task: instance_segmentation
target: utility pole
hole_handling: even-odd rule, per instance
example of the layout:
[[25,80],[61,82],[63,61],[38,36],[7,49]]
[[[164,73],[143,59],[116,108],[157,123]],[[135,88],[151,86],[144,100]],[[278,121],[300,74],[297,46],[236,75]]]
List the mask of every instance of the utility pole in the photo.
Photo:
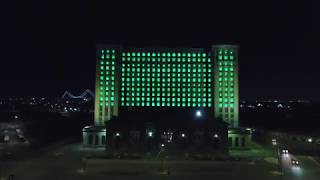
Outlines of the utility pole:
[[163,174],[169,175],[170,174],[169,169],[167,166],[166,168],[165,159],[167,157],[165,153],[166,151],[165,144],[161,144],[160,146],[160,150],[157,156],[157,158],[161,155],[160,169],[160,173]]
[[284,175],[283,167],[282,166],[282,162],[281,155],[279,147],[279,142],[277,145],[276,152],[277,150],[278,165],[278,169],[280,173],[280,179],[282,180]]

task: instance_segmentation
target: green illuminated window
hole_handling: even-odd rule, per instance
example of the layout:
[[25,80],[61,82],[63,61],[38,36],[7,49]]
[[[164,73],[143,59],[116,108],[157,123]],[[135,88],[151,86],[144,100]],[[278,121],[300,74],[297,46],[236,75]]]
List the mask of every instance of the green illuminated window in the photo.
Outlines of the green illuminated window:
[[[206,53],[190,52],[183,53],[177,52],[165,52],[159,53],[151,52],[152,56],[152,63],[151,63],[151,58],[144,58],[148,61],[137,61],[140,59],[138,53],[142,56],[141,60],[148,54],[145,52],[127,52],[121,55],[125,56],[126,60],[122,66],[121,87],[121,105],[148,106],[147,102],[149,102],[149,106],[183,106],[194,107],[199,106],[208,107],[212,107],[212,79],[212,65],[208,59]],[[135,62],[128,62],[128,53],[134,58]],[[133,97],[128,105],[126,97]],[[110,93],[114,93],[114,83],[111,88]],[[111,75],[115,68],[110,67],[111,71],[108,73]],[[114,81],[114,77],[110,76],[110,78]],[[124,86],[128,86],[129,87],[122,88]],[[222,71],[225,69],[222,66]],[[153,98],[147,98],[152,96]]]

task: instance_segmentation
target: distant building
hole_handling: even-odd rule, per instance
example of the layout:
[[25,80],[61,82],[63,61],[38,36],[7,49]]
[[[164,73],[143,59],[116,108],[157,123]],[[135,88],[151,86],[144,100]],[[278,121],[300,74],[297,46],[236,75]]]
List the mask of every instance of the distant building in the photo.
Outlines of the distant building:
[[[95,98],[94,127],[88,127],[84,129],[84,139],[86,139],[87,133],[94,134],[90,128],[94,129],[99,134],[106,131],[105,124],[113,118],[120,118],[126,112],[132,110],[139,110],[142,114],[145,109],[173,109],[177,111],[186,110],[190,111],[199,110],[198,114],[200,117],[202,111],[213,115],[207,119],[221,119],[228,123],[229,128],[239,128],[239,122],[238,63],[238,46],[234,45],[215,45],[208,49],[202,48],[125,48],[121,46],[115,46],[101,45],[97,47],[96,55],[97,59],[96,68],[96,83]],[[97,146],[103,145],[102,142],[106,142],[105,135],[100,137],[93,135],[93,137],[101,138],[95,141]]]

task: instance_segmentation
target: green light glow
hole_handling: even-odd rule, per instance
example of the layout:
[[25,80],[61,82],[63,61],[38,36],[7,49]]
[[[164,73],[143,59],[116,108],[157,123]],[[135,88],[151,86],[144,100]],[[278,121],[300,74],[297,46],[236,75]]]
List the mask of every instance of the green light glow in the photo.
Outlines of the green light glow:
[[[233,83],[235,70],[233,66],[234,54],[232,49],[221,48],[216,50],[217,54],[206,53],[202,51],[177,52],[171,51],[158,51],[154,52],[150,51],[120,52],[114,49],[106,49],[99,51],[100,60],[99,65],[99,87],[100,92],[99,100],[101,105],[113,106],[115,103],[115,82],[116,60],[120,60],[120,89],[119,105],[124,106],[149,106],[190,107],[212,107],[214,93],[216,93],[213,89],[215,77],[213,73],[213,68],[217,68],[219,85],[221,87],[218,100],[220,107],[233,107],[234,100],[233,87]],[[117,57],[118,52],[121,57]],[[219,60],[216,65],[216,60]]]
[[[99,68],[100,72],[99,81],[100,79],[99,86],[100,84],[99,90],[99,94],[100,96],[99,101],[100,101],[99,105],[102,106],[104,105],[109,106],[109,105],[113,106],[115,102],[111,102],[109,101],[114,101],[114,93],[115,95],[114,89],[115,91],[114,83],[115,79],[114,75],[115,67],[115,61],[116,57],[115,54],[115,50],[113,49],[111,50],[107,49],[105,50],[101,50],[102,53],[106,53],[107,54],[102,54]],[[123,52],[122,55],[126,55]],[[106,103],[101,103],[104,101]],[[109,95],[111,95],[110,99]],[[105,95],[105,96],[102,95],[106,94]],[[112,54],[109,53],[111,52]]]
[[[208,87],[211,88],[212,76],[207,74],[207,72],[212,72],[212,66],[205,53],[165,52],[158,53],[152,52],[152,61],[141,61],[139,62],[135,61],[133,65],[130,61],[122,61],[122,67],[128,67],[122,69],[121,85],[122,84],[129,86],[123,83],[127,81],[132,88],[121,88],[123,98],[120,99],[122,105],[131,106],[183,106],[195,107],[197,106],[212,107],[212,96],[202,92],[211,92],[211,89],[207,90]],[[132,56],[140,54],[143,56],[146,52],[136,52],[131,54]],[[153,58],[157,55],[162,58]],[[191,58],[183,58],[187,56]],[[186,103],[178,103],[182,101]],[[152,87],[150,88],[143,88],[145,87]],[[189,92],[187,93],[180,93],[182,92]],[[128,51],[127,55],[130,54]]]

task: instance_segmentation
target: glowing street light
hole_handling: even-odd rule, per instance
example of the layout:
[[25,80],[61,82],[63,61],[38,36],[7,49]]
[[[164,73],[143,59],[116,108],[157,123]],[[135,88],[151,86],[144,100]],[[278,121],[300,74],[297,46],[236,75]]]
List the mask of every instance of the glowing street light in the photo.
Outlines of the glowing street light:
[[196,113],[196,117],[201,117],[202,116],[202,112],[199,110],[197,110]]
[[185,136],[184,132],[183,134],[182,132],[181,137],[184,138]]
[[150,130],[148,133],[149,138],[150,137],[154,136],[153,135],[153,134]]
[[120,133],[117,132],[116,135],[118,138],[120,135]]
[[312,143],[313,139],[312,141],[312,138],[308,138],[307,141],[310,143]]

